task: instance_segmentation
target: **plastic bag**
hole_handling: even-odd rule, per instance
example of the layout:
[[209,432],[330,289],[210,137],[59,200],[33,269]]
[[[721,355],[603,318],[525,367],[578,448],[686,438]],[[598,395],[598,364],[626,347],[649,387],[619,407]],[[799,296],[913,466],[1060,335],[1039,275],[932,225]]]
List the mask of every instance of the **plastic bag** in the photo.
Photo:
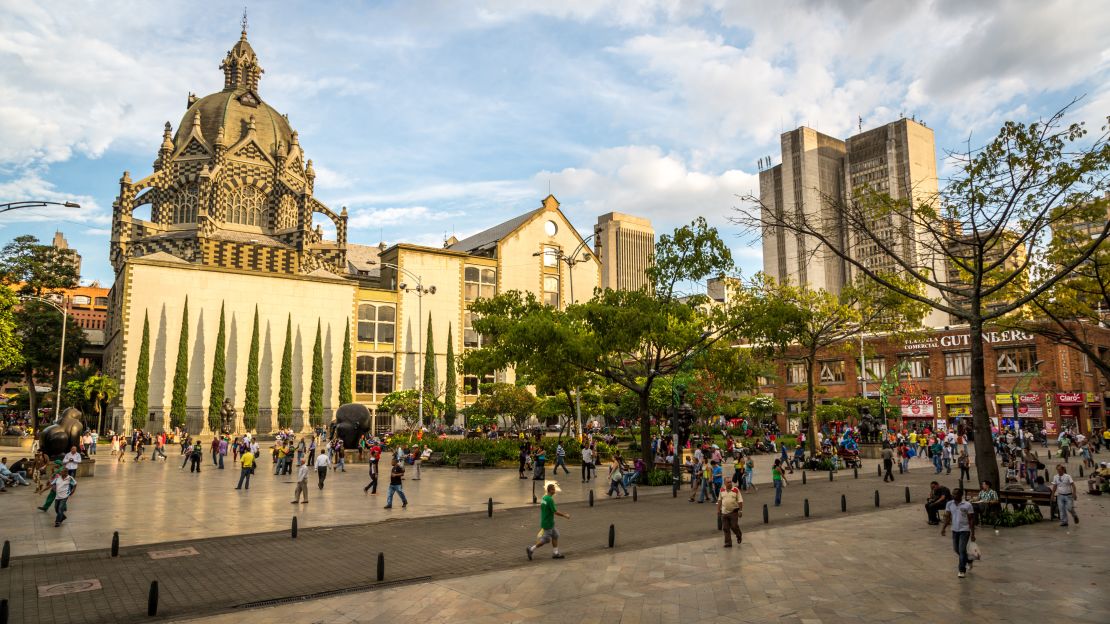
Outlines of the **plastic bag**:
[[968,558],[972,560],[979,561],[982,557],[980,548],[976,542],[969,542],[967,550]]

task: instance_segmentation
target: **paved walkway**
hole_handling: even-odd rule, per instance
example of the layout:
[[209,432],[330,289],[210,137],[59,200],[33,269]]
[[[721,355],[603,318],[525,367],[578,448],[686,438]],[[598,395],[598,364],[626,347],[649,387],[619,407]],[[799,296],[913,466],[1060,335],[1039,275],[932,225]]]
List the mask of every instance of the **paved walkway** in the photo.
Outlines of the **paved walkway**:
[[[387,512],[375,509],[374,522],[303,529],[298,540],[291,539],[287,530],[293,507],[283,500],[259,505],[244,496],[243,503],[218,505],[197,496],[174,503],[184,509],[195,503],[197,519],[210,522],[212,516],[240,528],[278,522],[285,531],[195,540],[183,539],[163,527],[164,544],[132,547],[126,538],[119,559],[108,557],[106,535],[101,550],[26,556],[16,549],[10,570],[0,570],[0,596],[10,599],[13,622],[131,622],[145,619],[147,590],[152,579],[160,582],[162,615],[177,618],[239,609],[262,602],[374,587],[376,554],[385,553],[387,583],[448,579],[527,565],[522,549],[535,533],[538,522],[535,507],[500,509],[491,520],[484,512],[414,518],[420,499],[406,510],[392,509],[392,521],[376,522]],[[615,525],[617,550],[630,552],[718,535],[711,505],[690,504],[664,490],[643,494],[638,502],[600,498],[593,509],[584,502],[564,502],[560,507],[574,518],[561,524],[568,556],[576,558],[607,554],[608,525]],[[915,503],[908,515],[910,526],[924,525],[920,506],[932,471],[917,470],[893,484],[882,484],[873,471],[853,480],[851,472],[842,472],[832,484],[824,473],[810,473],[809,484],[788,487],[783,508],[771,508],[769,525],[760,524],[761,507],[772,499],[773,491],[765,487],[747,497],[746,533],[843,516],[839,496],[846,496],[850,513],[862,519],[874,510],[874,491],[881,490],[883,509],[905,505],[904,486],[911,486]],[[485,494],[490,487],[467,490],[478,477],[446,469],[442,475],[429,474],[424,482],[470,501]],[[54,597],[39,597],[52,584],[88,582],[100,589]],[[144,497],[119,493],[117,514],[144,517]],[[486,479],[504,479],[504,488],[525,487],[511,472],[487,470]],[[156,511],[146,517],[156,530],[164,518]],[[813,519],[803,519],[803,497],[809,499]],[[146,465],[153,475],[178,468]],[[351,485],[361,499],[361,477]],[[301,513],[322,523],[335,519]],[[155,503],[167,497],[153,496]]]
[[[966,579],[957,579],[950,539],[940,537],[935,527],[925,527],[917,509],[904,508],[813,522],[800,531],[798,525],[746,532],[743,546],[729,550],[720,547],[720,537],[582,557],[572,550],[565,561],[541,560],[510,570],[433,581],[252,610],[251,620],[288,623],[417,622],[424,624],[467,622],[663,623],[778,622],[808,624],[851,622],[1038,622],[1105,623],[1110,609],[1110,546],[1104,537],[1110,529],[1109,505],[1084,501],[1084,523],[1070,532],[1048,522],[999,532],[983,531],[977,536],[984,555]],[[244,621],[239,611],[201,619],[206,624],[230,624]]]

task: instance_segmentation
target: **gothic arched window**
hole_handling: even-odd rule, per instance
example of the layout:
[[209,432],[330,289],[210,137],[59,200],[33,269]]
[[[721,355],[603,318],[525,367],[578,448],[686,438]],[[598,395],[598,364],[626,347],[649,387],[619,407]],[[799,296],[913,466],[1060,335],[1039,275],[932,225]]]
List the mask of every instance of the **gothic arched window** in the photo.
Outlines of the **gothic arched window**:
[[228,211],[227,222],[255,226],[262,226],[262,214],[265,196],[260,190],[252,186],[247,186],[237,190],[232,194]]
[[196,184],[190,184],[178,189],[173,195],[170,216],[170,224],[196,223],[197,219],[199,191]]
[[276,228],[280,230],[294,228],[297,224],[297,206],[294,198],[290,195],[284,195],[279,202],[279,208],[277,218]]

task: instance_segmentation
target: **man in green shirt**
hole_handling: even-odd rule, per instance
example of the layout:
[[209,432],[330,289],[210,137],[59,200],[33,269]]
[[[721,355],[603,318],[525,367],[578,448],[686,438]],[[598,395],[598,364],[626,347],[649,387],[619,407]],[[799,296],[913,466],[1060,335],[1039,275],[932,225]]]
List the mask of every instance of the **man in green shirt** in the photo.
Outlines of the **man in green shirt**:
[[527,558],[531,560],[536,549],[549,542],[553,545],[553,559],[563,559],[564,555],[559,552],[558,543],[559,533],[555,526],[555,516],[559,516],[570,520],[569,514],[558,512],[553,498],[556,491],[556,484],[550,482],[546,488],[546,494],[542,499],[540,509],[540,516],[541,528],[537,542],[533,545],[526,548]]

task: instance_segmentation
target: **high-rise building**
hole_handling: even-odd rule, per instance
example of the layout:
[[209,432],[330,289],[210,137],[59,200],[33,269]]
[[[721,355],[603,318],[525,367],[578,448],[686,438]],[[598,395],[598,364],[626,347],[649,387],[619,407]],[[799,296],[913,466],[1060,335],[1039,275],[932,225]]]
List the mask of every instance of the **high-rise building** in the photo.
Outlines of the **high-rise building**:
[[[900,120],[854,135],[843,141],[804,127],[782,134],[782,163],[760,171],[760,196],[764,211],[774,211],[777,216],[790,215],[819,224],[826,240],[840,249],[848,249],[854,258],[869,268],[881,271],[899,271],[891,255],[871,242],[871,237],[847,227],[838,204],[851,200],[858,192],[869,189],[889,194],[894,200],[909,200],[916,204],[934,199],[938,190],[933,131],[920,123],[909,119]],[[763,233],[764,272],[772,277],[836,293],[858,273],[831,248],[813,237],[797,235],[780,228],[766,227]],[[922,234],[892,215],[869,225],[871,231],[889,239],[898,256],[942,277],[945,269],[921,244]],[[927,326],[941,326],[947,322],[946,316],[933,311],[924,319]],[[764,214],[763,222],[775,221],[772,215]],[[932,291],[927,296],[939,299],[939,293]]]
[[59,250],[69,250],[72,252],[70,256],[73,260],[77,274],[80,275],[81,269],[81,256],[77,251],[71,249],[63,233],[56,231],[52,241],[52,246]]
[[649,286],[645,273],[652,260],[655,240],[653,228],[649,220],[620,213],[612,212],[600,216],[594,229],[594,248],[601,265],[601,288],[617,290],[639,290]]

